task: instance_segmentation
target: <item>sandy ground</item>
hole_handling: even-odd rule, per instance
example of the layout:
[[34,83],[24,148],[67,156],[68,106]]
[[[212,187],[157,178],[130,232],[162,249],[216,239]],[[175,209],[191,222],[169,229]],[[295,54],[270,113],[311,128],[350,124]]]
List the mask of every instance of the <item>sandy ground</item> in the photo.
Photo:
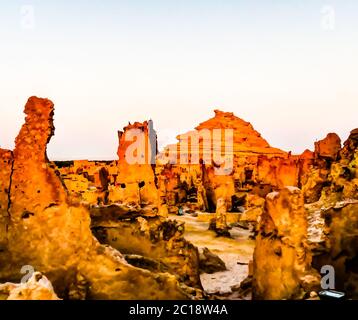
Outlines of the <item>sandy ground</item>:
[[239,228],[234,228],[230,231],[232,239],[221,237],[216,237],[215,232],[208,230],[209,222],[198,221],[198,218],[187,215],[182,216],[172,216],[169,218],[185,222],[185,238],[200,249],[206,247],[211,251],[219,256],[225,263],[228,270],[223,272],[219,272],[212,274],[202,274],[201,279],[204,290],[209,293],[216,293],[225,294],[231,292],[231,286],[238,285],[248,276],[248,263],[252,258],[254,247],[254,240],[249,239],[250,231]]

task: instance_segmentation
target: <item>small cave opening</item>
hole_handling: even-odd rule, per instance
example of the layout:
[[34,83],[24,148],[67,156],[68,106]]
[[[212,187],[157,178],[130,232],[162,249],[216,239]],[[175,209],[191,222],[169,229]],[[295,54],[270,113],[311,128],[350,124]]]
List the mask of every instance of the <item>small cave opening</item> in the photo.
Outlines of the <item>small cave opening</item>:
[[236,196],[238,195],[233,195],[231,198],[232,204],[231,208],[231,212],[241,212],[245,209],[246,203],[246,195],[241,197]]
[[344,167],[343,169],[343,173],[341,175],[342,178],[347,180],[349,181],[353,180],[354,176],[355,176],[353,172],[347,167]]
[[21,216],[22,219],[26,219],[31,218],[29,217],[36,215],[33,213],[28,211],[24,211]]
[[106,168],[102,167],[99,171],[99,176],[101,184],[103,190],[108,190],[108,186],[110,181],[109,180],[109,173]]
[[253,177],[253,170],[251,169],[245,169],[245,181],[247,182],[251,182]]
[[140,187],[138,188],[143,188],[145,186],[145,182],[144,181],[140,181],[142,182],[139,182],[138,186]]
[[123,190],[124,189],[126,188],[126,184],[125,183],[121,183],[120,186]]
[[214,197],[209,191],[207,195],[208,207],[208,212],[211,213],[215,213],[216,211],[216,205],[214,199]]
[[187,198],[188,202],[193,203],[197,202],[197,188],[193,187],[191,188],[187,191]]

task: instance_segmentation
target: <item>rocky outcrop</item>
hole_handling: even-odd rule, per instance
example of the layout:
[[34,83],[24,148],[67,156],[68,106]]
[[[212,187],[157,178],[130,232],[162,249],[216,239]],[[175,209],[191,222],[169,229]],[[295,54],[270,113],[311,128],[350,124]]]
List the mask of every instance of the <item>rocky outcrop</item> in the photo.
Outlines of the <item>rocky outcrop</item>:
[[217,201],[217,206],[215,216],[210,222],[209,229],[210,230],[214,231],[217,235],[218,236],[230,237],[231,235],[230,234],[228,225],[227,220],[227,204],[225,200],[225,198],[219,198]]
[[253,296],[256,299],[301,299],[308,293],[319,286],[319,275],[311,266],[312,257],[307,245],[307,219],[302,192],[297,188],[291,187],[287,187],[278,192],[270,193],[266,198],[266,205],[265,210],[261,217],[259,233],[256,238],[256,245],[254,253]]
[[158,216],[146,217],[142,215],[135,217],[132,213],[131,217],[116,217],[109,218],[103,215],[92,216],[92,228],[94,235],[98,238],[101,243],[109,245],[124,254],[133,256],[134,255],[144,257],[141,259],[135,259],[128,260],[138,267],[138,263],[145,265],[147,260],[148,270],[154,264],[158,266],[177,277],[180,282],[195,288],[202,289],[199,274],[199,256],[198,249],[189,242],[184,239],[184,224],[173,220],[169,220]]
[[[314,153],[306,149],[301,155],[293,155],[288,152],[287,157],[274,157],[274,158],[263,155],[259,156],[257,164],[255,165],[254,176],[254,182],[261,188],[268,185],[274,190],[280,189],[286,186],[292,186],[301,187],[307,180],[309,171],[314,161]],[[268,192],[261,192],[265,190],[259,190],[259,196],[265,196]]]
[[347,199],[358,199],[358,129],[352,130],[348,138],[344,143],[344,145],[339,154],[339,161],[335,162],[331,165],[327,181],[321,195],[321,200],[324,202],[329,202],[339,201]]
[[244,211],[240,218],[240,221],[250,222],[254,223],[258,223],[264,210],[265,203],[265,199],[255,194],[248,194],[246,202],[247,202],[247,210]]
[[317,160],[315,165],[311,167],[306,181],[302,187],[302,190],[304,195],[304,199],[306,203],[313,203],[319,201],[323,189],[325,185],[327,185],[328,176],[330,171],[327,164],[324,160]]
[[312,224],[313,235],[311,244],[313,255],[313,265],[318,271],[325,265],[333,266],[335,273],[335,289],[345,292],[349,298],[358,298],[358,272],[357,265],[358,213],[358,173],[357,169],[358,149],[358,129],[352,130],[339,153],[336,161],[328,158],[327,176],[322,178],[324,185],[321,191],[316,193],[316,197],[320,200],[315,203],[308,205],[309,212],[313,212],[316,216]]
[[198,125],[195,129],[199,131],[205,129],[213,130],[216,129],[234,129],[234,152],[237,153],[246,153],[244,152],[253,153],[268,154],[275,155],[283,155],[286,153],[279,149],[274,148],[270,147],[269,143],[262,137],[260,133],[256,131],[250,123],[243,120],[237,117],[231,112],[225,112],[218,110],[214,110],[215,116],[212,118]]
[[213,253],[207,248],[205,246],[200,253],[200,272],[202,273],[206,273],[211,274],[216,272],[225,271],[227,270],[225,263],[221,258]]
[[315,153],[317,157],[321,158],[325,158],[333,160],[337,160],[337,157],[339,152],[341,148],[341,140],[339,136],[337,134],[333,133],[329,133],[324,139],[319,141],[315,142]]
[[118,164],[118,169],[119,173],[115,185],[109,189],[109,202],[114,203],[124,203],[133,205],[158,205],[158,190],[154,173],[155,157],[157,153],[157,137],[153,127],[153,121],[146,121],[143,123],[135,122],[134,124],[130,124],[124,128],[123,132],[118,131],[119,142],[118,155],[119,159]]
[[36,270],[46,275],[53,285],[57,294],[63,298],[68,297],[70,292],[74,292],[77,283],[86,289],[86,299],[183,299],[189,296],[180,287],[175,277],[166,273],[155,274],[129,265],[117,250],[99,244],[90,231],[90,215],[85,207],[72,203],[54,165],[47,160],[46,146],[54,132],[53,120],[54,106],[50,100],[31,97],[25,107],[26,120],[16,140],[10,182],[10,192],[9,221],[6,233],[7,242],[6,249],[0,252],[0,279],[14,281],[20,278],[20,268],[25,265],[30,265]]

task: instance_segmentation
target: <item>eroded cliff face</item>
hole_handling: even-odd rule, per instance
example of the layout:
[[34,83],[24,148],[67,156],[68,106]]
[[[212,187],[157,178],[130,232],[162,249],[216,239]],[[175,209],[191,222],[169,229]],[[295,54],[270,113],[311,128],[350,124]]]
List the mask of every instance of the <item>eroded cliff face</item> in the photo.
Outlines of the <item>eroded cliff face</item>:
[[339,151],[338,160],[331,165],[327,181],[322,191],[321,198],[323,202],[348,199],[358,199],[358,172],[357,168],[358,164],[358,129],[354,130],[352,130],[348,138],[344,143],[343,148]]
[[2,182],[10,186],[9,222],[6,231],[7,246],[0,254],[0,279],[19,281],[21,266],[30,265],[47,276],[53,284],[56,292],[60,297],[84,297],[88,299],[180,299],[189,297],[180,287],[175,277],[166,273],[155,273],[134,267],[128,264],[118,251],[100,244],[92,235],[90,228],[90,215],[85,207],[72,203],[55,167],[47,159],[46,146],[54,132],[53,119],[54,106],[50,100],[31,97],[25,107],[26,120],[16,140],[10,179]]
[[159,216],[145,217],[141,215],[134,217],[125,216],[108,218],[102,215],[92,216],[92,229],[94,234],[101,243],[109,245],[124,254],[128,262],[142,268],[150,270],[155,266],[157,271],[163,271],[168,272],[176,276],[180,282],[194,288],[202,289],[199,274],[199,256],[198,249],[189,242],[185,240],[184,235],[185,228],[184,223],[180,223],[174,220],[169,220]]
[[302,299],[308,292],[319,289],[319,274],[311,266],[312,256],[307,244],[307,216],[304,207],[304,201],[302,193],[298,188],[292,187],[285,187],[279,192],[270,193],[266,198],[266,207],[261,217],[259,234],[257,236],[254,254],[253,295],[254,299]]
[[319,141],[315,142],[315,153],[317,157],[323,158],[330,159],[334,161],[337,160],[338,154],[341,148],[341,140],[339,136],[337,134],[333,133],[329,133],[325,138]]
[[358,130],[356,129],[351,131],[350,135],[344,143],[343,148],[341,148],[340,140],[338,136],[334,134],[330,134],[324,139],[316,143],[315,160],[313,164],[310,168],[308,178],[302,189],[304,193],[306,202],[311,203],[319,201],[327,205],[332,205],[336,202],[346,199],[358,199],[358,175],[356,170],[358,157],[357,153],[358,139]]

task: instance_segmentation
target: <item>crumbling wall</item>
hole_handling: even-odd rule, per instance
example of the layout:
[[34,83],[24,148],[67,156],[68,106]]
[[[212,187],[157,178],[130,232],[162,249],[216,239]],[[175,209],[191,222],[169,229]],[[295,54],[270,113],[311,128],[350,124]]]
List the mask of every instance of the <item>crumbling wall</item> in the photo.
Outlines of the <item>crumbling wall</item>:
[[119,159],[118,164],[118,169],[119,173],[115,185],[109,188],[109,203],[122,203],[134,205],[158,205],[158,191],[154,172],[155,158],[157,151],[157,138],[154,130],[152,121],[146,121],[143,123],[136,122],[125,127],[123,131],[118,131],[119,142],[118,155]]

